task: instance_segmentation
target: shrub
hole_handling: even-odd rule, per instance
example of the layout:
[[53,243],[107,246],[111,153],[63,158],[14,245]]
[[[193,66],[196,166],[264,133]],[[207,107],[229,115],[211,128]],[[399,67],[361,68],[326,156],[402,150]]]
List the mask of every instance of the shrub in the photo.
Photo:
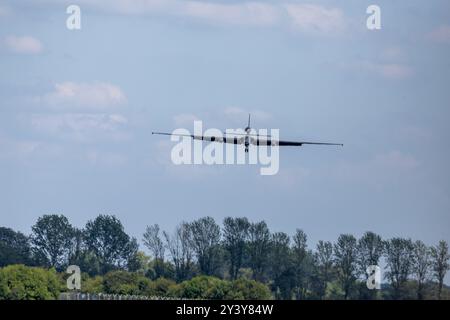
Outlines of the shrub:
[[230,295],[225,298],[232,299],[258,300],[271,299],[272,297],[271,292],[269,288],[265,284],[252,280],[244,278],[240,278],[235,280],[231,283]]
[[158,278],[150,283],[150,286],[147,295],[151,296],[155,296],[162,297],[172,296],[173,292],[177,285],[176,285],[175,281],[169,279],[163,278]]
[[209,276],[198,276],[183,282],[179,286],[178,290],[175,294],[180,297],[192,299],[220,299],[224,297],[218,296],[218,293],[221,291],[220,288],[224,288],[225,286],[222,282],[226,281],[213,277]]
[[62,284],[54,269],[47,270],[42,268],[33,267],[29,267],[22,265],[11,265],[0,269],[0,299],[13,300],[44,300],[57,299],[61,289]]
[[86,276],[83,274],[81,286],[81,290],[84,292],[94,294],[102,293],[104,292],[103,283],[103,277],[101,276],[90,277]]
[[243,278],[230,282],[228,281],[209,276],[198,276],[186,281],[182,282],[172,294],[179,297],[194,299],[249,299],[253,300],[262,299],[271,299],[272,297],[269,288],[265,285],[256,281]]
[[124,271],[111,271],[106,274],[103,278],[103,283],[102,283],[105,293],[112,294],[135,295],[148,295],[150,287],[151,281],[143,276],[136,273],[132,273]]

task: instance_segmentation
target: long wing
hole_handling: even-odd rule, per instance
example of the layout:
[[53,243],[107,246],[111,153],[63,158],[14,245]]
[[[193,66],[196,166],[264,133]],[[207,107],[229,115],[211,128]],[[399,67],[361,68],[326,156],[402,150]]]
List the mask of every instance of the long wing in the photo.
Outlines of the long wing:
[[224,143],[237,144],[243,144],[244,142],[244,138],[230,137],[226,137],[206,136],[191,135],[185,134],[177,134],[161,132],[152,132],[152,134],[164,135],[173,136],[182,136],[189,137],[196,140],[200,140],[207,141]]
[[234,133],[227,132],[222,133],[225,135],[234,136],[242,136],[259,137],[266,137],[270,138],[272,136],[270,135],[258,134],[254,134],[250,133],[250,134],[245,133],[233,132]]
[[[290,141],[278,140],[270,139],[250,138],[250,143],[254,145],[265,145],[292,146],[313,145],[330,145],[343,146],[343,144],[337,143],[319,142],[297,141]],[[195,135],[181,134],[177,134],[161,132],[152,132],[152,134],[165,135],[172,136],[182,136],[189,137],[196,140],[201,140],[206,141],[226,143],[235,144],[244,144],[245,138],[243,137],[240,138],[231,136],[231,137],[202,136]]]
[[343,144],[337,143],[319,142],[299,141],[286,141],[282,140],[264,139],[258,139],[260,138],[255,139],[251,138],[251,143],[255,145],[269,145],[288,146],[292,146],[313,145],[330,145],[343,146]]

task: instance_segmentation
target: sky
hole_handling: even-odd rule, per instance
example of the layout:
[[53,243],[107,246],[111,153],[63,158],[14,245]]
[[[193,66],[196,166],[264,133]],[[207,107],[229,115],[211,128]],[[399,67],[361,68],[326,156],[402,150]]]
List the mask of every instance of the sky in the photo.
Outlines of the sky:
[[[99,214],[114,214],[121,220],[129,234],[141,239],[146,225],[157,223],[165,230],[173,230],[178,223],[210,215],[220,224],[226,216],[246,216],[252,221],[265,220],[273,232],[280,231],[293,234],[298,227],[307,233],[311,249],[320,240],[335,241],[340,234],[349,233],[359,237],[366,231],[374,231],[384,238],[407,237],[433,245],[442,239],[450,242],[450,134],[450,3],[446,0],[420,1],[306,1],[286,0],[221,1],[199,0],[162,0],[0,1],[0,224],[29,234],[37,218],[44,214],[64,214],[79,228]],[[171,131],[177,128],[193,129],[193,120],[202,120],[204,128],[237,128],[246,126],[248,112],[252,114],[253,128],[280,129],[280,138],[290,140],[330,141],[344,143],[344,147],[305,146],[280,149],[280,171],[274,176],[261,176],[257,165],[174,166],[169,155],[174,144],[168,137],[151,135],[152,131]],[[66,7],[76,3],[81,9],[81,30],[68,30]],[[366,9],[373,3],[381,8],[381,30],[368,30]]]

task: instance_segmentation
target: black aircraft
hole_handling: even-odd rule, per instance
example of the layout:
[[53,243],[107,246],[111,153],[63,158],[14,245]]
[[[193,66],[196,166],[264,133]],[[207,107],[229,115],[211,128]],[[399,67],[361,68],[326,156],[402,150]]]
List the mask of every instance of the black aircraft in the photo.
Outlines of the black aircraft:
[[249,114],[247,127],[244,130],[245,133],[232,132],[230,133],[225,132],[223,136],[207,136],[199,135],[179,134],[160,132],[152,132],[152,134],[175,136],[186,136],[196,140],[210,141],[213,142],[227,143],[245,146],[245,152],[248,152],[250,144],[257,146],[291,146],[314,145],[332,145],[343,146],[343,144],[337,143],[318,142],[298,141],[286,141],[272,138],[270,135],[261,135],[255,134],[251,132],[252,130],[250,126],[250,114]]

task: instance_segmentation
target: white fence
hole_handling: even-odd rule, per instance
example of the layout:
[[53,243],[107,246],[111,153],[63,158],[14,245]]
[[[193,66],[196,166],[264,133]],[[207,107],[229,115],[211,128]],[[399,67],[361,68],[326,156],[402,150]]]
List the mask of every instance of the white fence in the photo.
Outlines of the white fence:
[[153,296],[131,295],[108,294],[102,293],[95,294],[76,292],[66,292],[59,295],[59,300],[181,300],[178,298],[173,298]]

